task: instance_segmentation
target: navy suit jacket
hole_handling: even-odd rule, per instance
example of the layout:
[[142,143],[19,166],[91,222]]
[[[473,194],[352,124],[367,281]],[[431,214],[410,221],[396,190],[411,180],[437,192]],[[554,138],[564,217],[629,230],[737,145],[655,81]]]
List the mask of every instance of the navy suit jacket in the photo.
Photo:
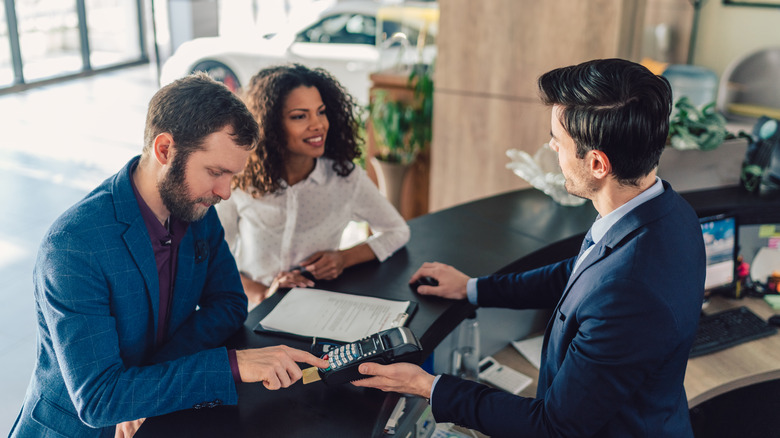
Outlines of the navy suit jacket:
[[131,172],[137,157],[57,219],[44,238],[38,254],[34,275],[38,334],[37,361],[20,415],[10,433],[11,437],[114,436],[114,426],[120,422],[159,415],[204,404],[236,404],[237,395],[226,349],[219,346],[244,323],[247,312],[247,304],[235,263],[224,240],[224,233],[213,207],[202,220],[192,223],[180,244],[173,299],[171,305],[166,343],[155,346],[158,323],[159,289],[157,267],[149,236],[130,182]]
[[574,258],[524,273],[484,277],[477,280],[479,306],[518,308],[555,308],[545,333],[542,360],[536,399],[520,397],[447,375],[441,376],[434,390],[431,402],[436,421],[452,422],[475,428],[495,437],[693,437],[683,383],[689,352],[696,330],[702,303],[705,272],[705,253],[699,221],[691,207],[664,181],[665,192],[634,209],[618,221],[596,245],[573,275]]

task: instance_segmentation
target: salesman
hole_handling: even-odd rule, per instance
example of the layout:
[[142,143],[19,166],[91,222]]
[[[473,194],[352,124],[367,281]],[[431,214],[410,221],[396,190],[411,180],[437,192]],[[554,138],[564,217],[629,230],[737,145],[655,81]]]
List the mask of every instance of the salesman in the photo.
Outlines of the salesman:
[[640,65],[620,59],[607,59],[556,69],[541,76],[538,82],[543,102],[552,107],[550,146],[556,151],[568,193],[591,200],[599,215],[588,233],[579,256],[527,272],[470,279],[449,265],[427,262],[411,277],[410,282],[427,275],[438,280],[438,286],[420,286],[419,293],[469,301],[482,307],[555,308],[546,330],[536,399],[520,397],[448,375],[435,377],[410,364],[362,364],[359,371],[371,377],[354,384],[429,397],[435,421],[457,423],[496,437],[693,437],[683,383],[689,352],[696,331],[703,294],[705,256],[699,223],[693,209],[665,182],[656,177],[656,168],[665,144],[671,107],[671,91],[668,82]]
[[149,104],[142,153],[61,216],[51,227],[40,246],[34,274],[38,335],[38,358],[21,411],[9,435],[13,437],[76,436],[81,437],[132,436],[145,418],[185,409],[237,403],[236,383],[262,381],[268,390],[288,387],[302,376],[296,361],[327,368],[327,362],[308,353],[283,346],[237,351],[219,346],[242,325],[247,315],[247,304],[236,265],[224,240],[224,234],[213,205],[230,196],[230,178],[242,170],[258,140],[258,126],[242,102],[224,86],[201,74],[183,78],[159,90]]

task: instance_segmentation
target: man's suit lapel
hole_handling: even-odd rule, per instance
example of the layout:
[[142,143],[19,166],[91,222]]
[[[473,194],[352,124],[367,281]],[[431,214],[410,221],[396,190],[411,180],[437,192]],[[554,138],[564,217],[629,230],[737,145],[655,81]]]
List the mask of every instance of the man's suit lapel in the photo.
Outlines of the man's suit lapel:
[[115,179],[113,187],[113,198],[118,221],[127,224],[128,228],[123,235],[123,239],[144,280],[154,320],[154,333],[157,333],[159,305],[159,280],[155,258],[147,228],[141,214],[130,180],[131,171],[138,159],[130,161]]
[[[612,250],[618,246],[636,230],[650,222],[668,214],[673,204],[673,197],[678,196],[672,190],[670,185],[664,181],[664,193],[640,205],[620,219],[595,246],[582,262],[578,268],[570,277],[562,295],[554,310],[545,330],[542,352],[542,357],[546,357],[553,324],[556,320],[559,309],[573,287],[581,275],[595,264],[610,255]],[[541,396],[549,383],[547,376],[548,369],[544,366],[540,371],[540,376],[537,396]]]
[[645,225],[667,214],[672,205],[672,197],[676,195],[668,184],[664,182],[664,192],[658,196],[640,205],[628,213],[612,226],[603,238],[597,243],[593,249],[582,262],[579,267],[569,279],[563,294],[556,309],[560,306],[579,277],[589,268],[607,256],[631,234]]

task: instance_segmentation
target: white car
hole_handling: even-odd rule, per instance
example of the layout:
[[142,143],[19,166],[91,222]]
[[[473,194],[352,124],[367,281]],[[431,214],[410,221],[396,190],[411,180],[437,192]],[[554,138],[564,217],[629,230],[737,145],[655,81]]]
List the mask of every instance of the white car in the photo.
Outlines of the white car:
[[399,64],[432,63],[435,56],[435,39],[438,21],[438,5],[434,2],[406,3],[401,6],[384,6],[377,2],[362,1],[358,2],[340,2],[325,10],[306,25],[272,35],[264,35],[197,38],[182,44],[163,65],[160,80],[163,85],[196,71],[204,71],[236,92],[247,84],[252,76],[265,67],[292,62],[325,69],[335,76],[361,105],[368,103],[371,73]]

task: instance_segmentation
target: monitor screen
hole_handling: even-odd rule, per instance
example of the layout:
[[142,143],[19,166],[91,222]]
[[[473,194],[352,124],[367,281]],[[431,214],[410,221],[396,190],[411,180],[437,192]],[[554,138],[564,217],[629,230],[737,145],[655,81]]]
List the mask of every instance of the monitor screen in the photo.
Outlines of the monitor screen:
[[735,255],[737,246],[736,237],[736,221],[734,216],[717,216],[700,219],[706,254],[706,267],[705,290],[710,291],[719,289],[732,288],[734,284],[735,268]]

